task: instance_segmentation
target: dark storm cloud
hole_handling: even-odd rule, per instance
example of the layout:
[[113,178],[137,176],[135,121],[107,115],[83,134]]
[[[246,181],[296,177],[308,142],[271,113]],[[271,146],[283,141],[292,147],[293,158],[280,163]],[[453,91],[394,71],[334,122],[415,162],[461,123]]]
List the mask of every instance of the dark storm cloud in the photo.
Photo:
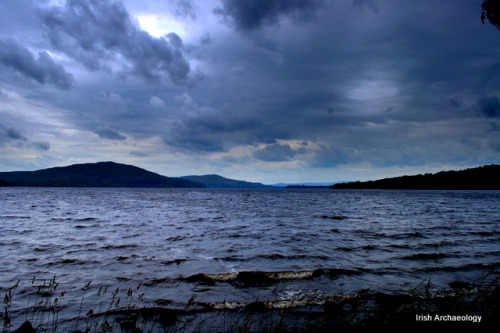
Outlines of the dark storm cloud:
[[224,117],[219,114],[211,113],[184,117],[175,122],[171,128],[163,137],[163,141],[169,145],[177,149],[181,150],[206,153],[211,152],[219,152],[226,151],[232,147],[239,144],[245,144],[262,140],[262,138],[257,138],[261,130],[264,126],[255,119],[246,118]]
[[111,140],[117,140],[122,141],[127,139],[127,137],[110,128],[104,127],[99,127],[93,132],[95,133],[101,138]]
[[187,79],[190,72],[190,66],[183,53],[182,41],[175,33],[171,33],[165,38],[155,38],[139,28],[132,20],[123,4],[106,0],[67,0],[65,7],[51,7],[41,12],[41,18],[47,29],[47,34],[52,45],[83,64],[90,70],[112,70],[112,66],[118,64],[122,67],[122,73],[137,75],[151,83],[160,83],[163,77],[169,76],[174,83],[182,83]]
[[189,17],[193,18],[194,19],[196,17],[194,7],[192,0],[172,0],[170,1],[174,1],[175,6],[174,13],[176,16],[184,18]]
[[362,7],[366,7],[372,10],[376,13],[379,13],[379,7],[371,0],[353,0],[353,4],[356,6]]
[[23,147],[35,149],[41,151],[48,151],[50,148],[50,143],[43,141],[31,141],[17,130],[13,128],[8,128],[0,124],[0,145],[8,144],[12,144],[17,147]]
[[130,151],[129,154],[130,156],[139,157],[147,157],[150,155],[148,154],[143,152],[137,151]]
[[256,30],[266,25],[271,25],[277,23],[281,17],[288,16],[296,18],[304,18],[312,16],[320,7],[323,2],[322,0],[255,0],[251,1],[229,0],[222,0],[223,7],[215,9],[215,13],[231,20],[234,24],[237,30],[246,31]]
[[288,161],[293,159],[297,155],[297,151],[293,149],[287,144],[274,143],[265,147],[254,152],[253,157],[260,160],[269,162],[273,162]]
[[50,149],[50,145],[48,142],[44,141],[34,141],[30,143],[30,146],[37,150],[42,151],[47,151]]
[[286,139],[290,137],[289,130],[283,126],[275,125],[271,126],[265,118],[245,111],[242,105],[236,106],[232,105],[228,108],[215,109],[208,106],[200,106],[188,93],[175,97],[182,105],[182,113],[177,116],[162,136],[164,142],[174,149],[186,152],[200,153],[225,152],[238,145],[256,145],[261,143],[272,144],[278,139]]
[[[186,166],[193,160],[202,161],[205,169],[227,160],[224,166],[252,170],[252,162],[257,163],[256,174],[280,161],[284,165],[283,176],[290,170],[307,170],[316,177],[328,168],[367,167],[379,168],[414,165],[461,164],[499,160],[500,76],[498,30],[480,23],[480,5],[465,1],[444,1],[439,7],[430,1],[362,0],[213,0],[207,3],[190,0],[146,0],[140,3],[129,0],[87,0],[47,1],[0,1],[0,41],[13,40],[20,59],[30,59],[24,62],[6,61],[5,48],[0,51],[0,98],[2,114],[12,114],[12,121],[4,120],[3,125],[19,131],[0,129],[1,146],[34,149],[35,140],[42,140],[33,125],[50,134],[52,147],[86,147],[87,142],[99,141],[98,148],[87,155],[100,160],[99,154],[113,154],[109,158],[150,156],[146,160],[169,160]],[[57,83],[33,69],[45,66],[51,60],[73,74],[78,83],[68,94],[38,86],[43,79],[46,87]],[[171,18],[173,25],[183,30],[182,38],[173,33],[158,39],[139,29],[137,19],[157,33],[171,23],[158,21]],[[207,75],[196,86],[150,85],[140,81],[184,83],[194,79],[194,63]],[[61,158],[76,156],[78,150],[56,151]],[[115,148],[117,143],[128,143],[130,152]],[[37,84],[15,85],[15,80],[32,81]],[[216,15],[202,16],[217,5]],[[229,26],[215,26],[218,19]],[[46,49],[47,59],[37,53]],[[51,146],[39,144],[40,151]],[[136,79],[122,80],[134,74]],[[32,7],[21,15],[24,7]]]
[[491,118],[495,118],[500,117],[500,98],[495,96],[492,96],[488,97],[484,97],[479,100],[477,104],[477,110],[479,115],[484,117]]
[[27,78],[34,80],[42,84],[49,83],[61,89],[68,89],[74,84],[73,76],[64,69],[60,64],[56,64],[47,52],[39,52],[37,60],[30,50],[16,42],[8,39],[4,40],[0,39],[0,64],[11,69]]
[[500,135],[493,135],[495,136],[491,136],[488,142],[488,145],[495,151],[500,153]]
[[321,143],[316,151],[314,151],[312,158],[308,160],[309,165],[313,167],[330,167],[349,162],[352,162],[354,159],[353,154],[348,151],[347,149],[343,149],[339,147],[328,146]]
[[1,125],[0,126],[0,136],[3,140],[1,141],[14,140],[19,140],[25,142],[29,140],[14,128],[7,128]]

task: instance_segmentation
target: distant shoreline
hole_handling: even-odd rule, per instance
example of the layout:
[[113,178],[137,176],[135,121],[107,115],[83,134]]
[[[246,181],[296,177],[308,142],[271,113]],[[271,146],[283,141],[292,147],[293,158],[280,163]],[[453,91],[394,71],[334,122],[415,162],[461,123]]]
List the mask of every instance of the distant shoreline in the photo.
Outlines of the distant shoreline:
[[434,174],[423,174],[411,176],[404,176],[377,180],[373,181],[338,183],[330,186],[329,189],[384,189],[417,190],[500,190],[500,165],[493,165],[495,164],[458,171],[444,171]]
[[112,162],[93,163],[58,167],[34,171],[0,172],[0,187],[50,187],[107,188],[172,188],[255,189],[378,189],[425,190],[500,190],[500,165],[493,164],[459,171],[443,171],[433,174],[425,174],[388,178],[377,180],[336,183],[332,185],[300,184],[289,184],[285,186],[267,185],[231,179],[216,175],[173,177],[166,177],[134,166],[120,164]]

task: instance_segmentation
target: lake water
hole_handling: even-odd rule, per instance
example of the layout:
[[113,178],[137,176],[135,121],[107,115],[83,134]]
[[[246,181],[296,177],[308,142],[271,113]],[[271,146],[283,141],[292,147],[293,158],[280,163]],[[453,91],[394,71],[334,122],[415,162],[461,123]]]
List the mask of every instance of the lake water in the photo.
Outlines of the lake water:
[[181,306],[196,294],[196,302],[215,304],[220,307],[233,307],[257,300],[281,301],[285,304],[301,304],[305,302],[319,302],[329,296],[350,293],[362,288],[394,293],[429,278],[436,288],[446,288],[451,281],[475,281],[488,272],[500,270],[500,191],[419,191],[296,189],[229,190],[195,189],[23,188],[0,188],[0,292],[6,293],[9,287],[20,281],[12,307],[13,315],[31,301],[30,288],[56,276],[59,290],[66,291],[64,305],[71,314],[81,311],[80,299],[89,299],[102,287],[141,290],[140,302],[146,306],[164,305]]

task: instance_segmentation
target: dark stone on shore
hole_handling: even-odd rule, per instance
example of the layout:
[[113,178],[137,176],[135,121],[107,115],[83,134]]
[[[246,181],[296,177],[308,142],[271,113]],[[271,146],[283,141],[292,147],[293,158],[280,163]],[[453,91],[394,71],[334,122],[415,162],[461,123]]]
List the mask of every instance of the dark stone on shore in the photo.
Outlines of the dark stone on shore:
[[[500,285],[498,286],[497,286],[492,290],[491,294],[493,298],[494,299],[499,300],[500,298]],[[500,302],[498,302],[497,305],[498,306],[500,307]]]
[[253,271],[249,271],[247,272],[240,272],[237,277],[236,280],[245,284],[245,285],[256,286],[268,285],[273,283],[277,281],[271,278],[264,272]]
[[183,311],[174,309],[151,307],[153,308],[131,309],[133,310],[117,311],[117,313],[121,316],[120,322],[120,326],[124,325],[129,327],[133,329],[136,324],[138,319],[141,317],[146,321],[151,320],[156,321],[165,327],[168,326],[173,325],[177,322],[179,313]]
[[268,308],[265,303],[264,303],[260,301],[256,301],[251,303],[250,303],[245,306],[245,310],[248,312],[252,313],[259,312],[264,312],[268,311]]
[[33,327],[31,323],[29,321],[25,321],[18,329],[13,332],[14,333],[36,333],[36,331]]
[[411,296],[407,295],[388,294],[384,293],[377,293],[374,295],[375,301],[380,307],[387,308],[393,308],[391,309],[397,308],[405,304],[410,304],[413,300]]
[[463,289],[470,290],[474,287],[473,286],[471,283],[460,281],[454,281],[447,284],[454,289]]
[[134,331],[136,328],[137,317],[133,316],[130,316],[126,317],[117,317],[116,320],[118,323],[121,329],[125,331]]
[[334,301],[326,301],[323,306],[325,312],[329,314],[338,314],[342,313],[344,304],[342,302]]
[[177,314],[173,311],[167,309],[163,309],[165,310],[161,312],[158,318],[158,322],[163,326],[165,327],[173,325],[177,322]]

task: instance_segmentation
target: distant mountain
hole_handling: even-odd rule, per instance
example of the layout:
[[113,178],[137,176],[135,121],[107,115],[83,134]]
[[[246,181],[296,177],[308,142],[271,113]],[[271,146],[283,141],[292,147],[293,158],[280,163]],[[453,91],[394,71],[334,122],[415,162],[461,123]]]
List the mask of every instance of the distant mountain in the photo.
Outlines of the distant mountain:
[[454,189],[461,190],[459,189],[470,190],[474,189],[481,190],[500,190],[500,166],[495,164],[458,171],[444,171],[434,174],[424,174],[383,179],[373,181],[359,182],[340,183],[330,186],[331,189]]
[[214,174],[209,175],[195,175],[179,177],[182,179],[187,180],[194,182],[203,184],[207,188],[271,188],[274,186],[266,185],[260,183],[237,180],[227,178]]
[[21,186],[66,187],[140,187],[179,188],[205,187],[201,184],[192,182],[188,180],[163,176],[134,166],[115,163],[113,162],[98,162],[100,163],[78,164],[62,167],[57,167],[35,171],[0,172],[0,185]]

